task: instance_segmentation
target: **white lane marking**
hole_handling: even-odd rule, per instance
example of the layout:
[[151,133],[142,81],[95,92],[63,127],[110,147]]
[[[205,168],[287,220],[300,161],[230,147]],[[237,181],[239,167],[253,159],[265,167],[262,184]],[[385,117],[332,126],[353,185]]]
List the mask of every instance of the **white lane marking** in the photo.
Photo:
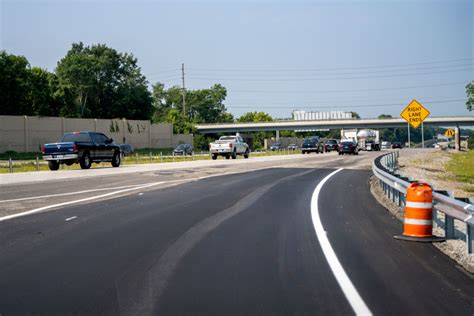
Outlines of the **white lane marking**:
[[143,184],[138,184],[134,185],[130,185],[117,187],[105,188],[92,189],[88,190],[72,192],[53,194],[49,195],[37,196],[21,198],[6,200],[0,200],[0,203],[8,202],[12,202],[29,200],[45,198],[63,196],[80,194],[85,193],[101,191],[114,190],[127,188],[139,186]]
[[96,196],[81,199],[72,201],[65,202],[57,204],[45,206],[28,211],[16,214],[8,215],[9,216],[0,217],[0,222],[3,221],[23,216],[28,215],[39,212],[49,209],[69,205],[89,201],[106,197],[126,192],[139,189],[155,186],[166,182],[160,182],[155,182],[140,186],[116,191]]
[[318,184],[313,193],[311,203],[311,214],[313,223],[317,237],[327,261],[334,275],[346,298],[354,311],[358,315],[373,315],[352,283],[338,259],[327,237],[324,229],[320,220],[318,204],[319,194],[324,184],[334,175],[344,168],[340,168],[331,173],[327,176]]
[[78,216],[75,216],[65,219],[65,221],[70,221],[78,218],[76,217]]
[[145,193],[140,192],[142,193],[138,193],[139,196],[141,196]]

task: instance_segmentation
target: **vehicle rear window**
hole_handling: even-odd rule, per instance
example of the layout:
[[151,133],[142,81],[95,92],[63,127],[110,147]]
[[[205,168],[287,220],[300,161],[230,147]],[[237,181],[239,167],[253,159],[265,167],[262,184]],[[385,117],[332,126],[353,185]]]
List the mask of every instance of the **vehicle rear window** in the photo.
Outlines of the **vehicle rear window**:
[[65,134],[62,140],[62,142],[91,142],[91,139],[89,134],[87,133],[69,133]]

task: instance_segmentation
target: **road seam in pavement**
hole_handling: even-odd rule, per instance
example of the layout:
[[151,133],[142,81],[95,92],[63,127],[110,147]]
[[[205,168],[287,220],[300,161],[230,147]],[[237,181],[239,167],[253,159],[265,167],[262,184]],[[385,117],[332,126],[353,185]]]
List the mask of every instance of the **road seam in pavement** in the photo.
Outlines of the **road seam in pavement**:
[[372,314],[348,276],[338,259],[330,243],[323,226],[319,215],[318,200],[321,189],[326,182],[334,175],[344,169],[340,168],[326,176],[316,187],[313,193],[311,201],[311,214],[313,223],[317,237],[326,259],[334,275],[346,298],[354,311],[358,315],[372,315]]
[[169,280],[177,268],[181,260],[200,242],[220,225],[233,217],[246,210],[271,189],[284,181],[297,177],[303,176],[314,171],[313,169],[284,177],[257,189],[240,200],[235,204],[202,220],[191,227],[170,245],[163,253],[152,267],[148,268],[147,276],[137,287],[135,297],[123,296],[127,301],[120,310],[120,315],[155,315],[160,302],[160,299],[168,285]]

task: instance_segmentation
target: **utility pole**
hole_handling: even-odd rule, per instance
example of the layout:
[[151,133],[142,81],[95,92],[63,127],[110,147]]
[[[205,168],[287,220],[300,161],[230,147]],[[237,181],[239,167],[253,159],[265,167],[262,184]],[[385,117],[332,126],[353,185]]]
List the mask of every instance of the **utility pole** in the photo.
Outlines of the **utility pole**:
[[185,87],[185,76],[184,67],[184,63],[182,63],[182,89],[183,107],[183,115],[186,116],[186,103],[185,96],[186,92]]

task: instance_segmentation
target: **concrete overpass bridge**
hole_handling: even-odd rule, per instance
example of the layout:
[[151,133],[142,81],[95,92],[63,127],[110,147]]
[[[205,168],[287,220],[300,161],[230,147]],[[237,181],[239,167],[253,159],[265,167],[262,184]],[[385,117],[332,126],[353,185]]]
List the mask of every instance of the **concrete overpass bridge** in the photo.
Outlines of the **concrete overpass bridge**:
[[[236,123],[204,124],[196,125],[197,130],[201,133],[237,133],[261,131],[299,130],[334,129],[351,129],[355,128],[360,129],[370,128],[371,129],[402,127],[407,127],[407,122],[401,118],[390,118],[386,119],[358,119],[336,120],[301,120],[297,121],[293,120],[284,121],[266,122]],[[458,128],[461,127],[474,127],[474,115],[472,116],[433,117],[427,118],[424,122],[424,126],[434,126]]]

